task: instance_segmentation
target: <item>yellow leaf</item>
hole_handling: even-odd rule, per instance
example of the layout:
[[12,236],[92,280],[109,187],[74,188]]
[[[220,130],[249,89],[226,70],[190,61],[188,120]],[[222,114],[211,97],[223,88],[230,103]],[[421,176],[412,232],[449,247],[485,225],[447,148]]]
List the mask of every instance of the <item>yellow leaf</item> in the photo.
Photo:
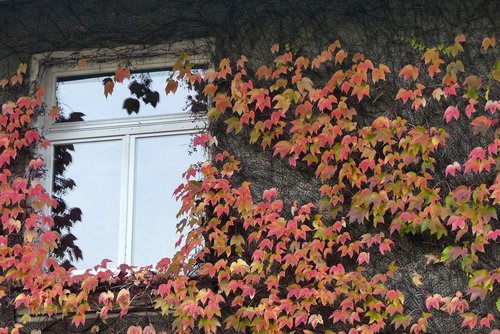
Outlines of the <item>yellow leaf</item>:
[[27,70],[27,65],[26,63],[22,63],[18,66],[17,73],[18,75],[23,74],[25,74]]
[[419,287],[423,285],[422,280],[421,282],[422,276],[419,274],[415,273],[412,277],[412,281],[415,286]]
[[238,259],[237,261],[232,263],[230,266],[230,271],[233,272],[243,273],[247,272],[249,267],[247,263],[242,259]]
[[24,233],[24,240],[29,243],[33,241],[38,234],[36,231],[32,230],[26,230]]
[[243,236],[239,235],[235,235],[231,238],[230,243],[231,246],[235,245],[240,246],[244,244],[245,244],[245,240],[244,240]]
[[29,313],[26,313],[21,317],[21,321],[24,325],[25,324],[31,320],[31,317]]
[[496,38],[494,37],[487,37],[483,39],[482,44],[483,51],[487,51],[489,47],[495,47],[496,45]]

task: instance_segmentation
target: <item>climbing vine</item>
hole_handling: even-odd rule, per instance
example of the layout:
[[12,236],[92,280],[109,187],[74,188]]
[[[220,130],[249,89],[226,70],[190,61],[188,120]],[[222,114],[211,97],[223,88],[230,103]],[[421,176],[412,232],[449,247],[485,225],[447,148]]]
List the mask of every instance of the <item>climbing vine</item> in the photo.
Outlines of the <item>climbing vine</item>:
[[[498,332],[500,267],[498,261],[491,265],[482,261],[497,245],[500,235],[498,216],[500,197],[499,150],[500,146],[498,85],[500,68],[494,36],[470,42],[460,34],[449,47],[424,47],[422,58],[397,70],[356,53],[352,56],[336,41],[315,57],[307,57],[292,48],[271,47],[275,62],[253,69],[244,55],[234,62],[224,58],[216,68],[194,73],[186,55],[180,56],[165,92],[173,94],[180,80],[203,85],[203,95],[213,102],[206,115],[216,131],[195,137],[193,145],[210,148],[214,158],[186,171],[185,181],[175,192],[181,203],[179,228],[187,232],[181,249],[172,259],[162,259],[153,270],[122,265],[119,273],[105,268],[107,261],[82,275],[72,275],[50,255],[58,246],[60,235],[52,229],[54,222],[42,209],[57,205],[36,179],[45,162],[35,156],[23,165],[19,158],[26,152],[50,145],[33,126],[33,118],[42,108],[43,88],[32,95],[2,104],[1,126],[0,183],[2,234],[0,238],[0,301],[12,298],[16,308],[27,308],[23,322],[38,314],[70,316],[74,325],[85,324],[87,313],[94,310],[104,320],[111,311],[126,315],[136,294],[149,294],[154,300],[154,307],[166,316],[173,316],[173,331],[186,334],[197,328],[207,333],[232,331],[244,333],[377,333],[385,331],[425,333],[434,314],[459,315],[462,329]],[[319,202],[283,202],[276,187],[255,194],[251,184],[238,178],[242,164],[234,153],[217,147],[221,136],[239,136],[286,162],[290,169],[308,170],[319,183]],[[445,296],[429,290],[421,274],[412,274],[412,283],[426,298],[418,310],[406,309],[407,291],[398,287],[398,258],[383,262],[396,249],[403,238],[417,235],[440,251],[424,255],[431,272],[434,265],[459,266],[468,287]],[[396,110],[387,111],[367,123],[358,112],[379,103],[389,77],[399,87],[394,99],[399,109],[414,113],[432,112],[442,119],[442,128],[413,123]],[[451,134],[446,129],[458,121],[467,124],[477,143],[467,156],[449,162],[445,168],[437,168]],[[468,42],[489,64],[480,74],[468,71],[461,56]],[[16,76],[0,83],[6,89],[21,84],[26,67],[21,65]],[[128,333],[155,333],[153,326],[131,326]],[[19,333],[23,324],[11,324],[0,333]],[[124,81],[123,68],[119,67],[115,81]],[[490,302],[492,307],[477,311],[479,303]],[[106,94],[113,93],[110,82],[105,84]]]

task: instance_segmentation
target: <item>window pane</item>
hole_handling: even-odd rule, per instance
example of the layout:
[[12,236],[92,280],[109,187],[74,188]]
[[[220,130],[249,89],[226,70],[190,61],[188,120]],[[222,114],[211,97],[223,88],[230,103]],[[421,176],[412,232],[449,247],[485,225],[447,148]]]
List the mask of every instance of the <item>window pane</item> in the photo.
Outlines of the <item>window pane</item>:
[[74,242],[82,251],[83,259],[73,264],[79,269],[85,269],[90,268],[99,263],[104,258],[108,258],[118,265],[118,246],[120,190],[121,166],[121,156],[122,146],[121,141],[104,141],[102,142],[81,143],[73,144],[74,151],[70,152],[72,161],[66,168],[63,174],[64,179],[73,179],[76,185],[73,189],[67,191],[61,197],[65,201],[67,208],[76,207],[80,208],[82,212],[82,220],[72,227],[71,232],[78,239]]
[[176,202],[173,196],[174,191],[182,181],[182,173],[192,164],[203,160],[202,152],[196,152],[192,155],[188,155],[190,139],[190,135],[169,136],[142,138],[136,139],[136,164],[134,189],[134,208],[132,258],[132,265],[144,265],[155,264],[163,257],[172,257],[175,253],[174,246],[179,237],[176,232],[177,213],[180,208],[180,203]]
[[[57,86],[57,98],[58,104],[61,108],[61,114],[66,117],[75,112],[80,112],[84,114],[83,121],[96,120],[113,119],[127,117],[137,117],[161,115],[183,112],[183,108],[185,107],[188,95],[194,94],[184,85],[180,85],[175,94],[165,95],[165,88],[167,79],[172,71],[156,71],[158,72],[140,73],[133,74],[130,81],[125,79],[123,84],[115,83],[114,92],[106,98],[104,94],[103,79],[110,76],[104,76],[89,78],[71,79],[59,78]],[[146,104],[141,98],[139,105],[139,113],[133,113],[129,116],[126,110],[121,108],[126,98],[137,98],[136,94],[132,96],[127,86],[136,79],[139,83],[150,80],[149,90],[158,92],[159,96],[159,103],[154,108],[150,103]]]

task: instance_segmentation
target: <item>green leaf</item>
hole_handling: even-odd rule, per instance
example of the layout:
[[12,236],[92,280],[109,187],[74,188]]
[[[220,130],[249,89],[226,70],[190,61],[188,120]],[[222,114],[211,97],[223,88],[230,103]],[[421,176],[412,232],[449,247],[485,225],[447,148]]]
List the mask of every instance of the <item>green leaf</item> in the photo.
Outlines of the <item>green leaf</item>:
[[496,302],[496,306],[498,311],[500,311],[500,298],[498,298]]
[[443,262],[447,262],[445,261],[449,258],[449,254],[452,248],[452,246],[449,246],[445,248],[442,253],[440,261]]
[[241,126],[239,118],[238,118],[234,116],[225,120],[224,122],[227,126],[227,133],[229,133],[234,130],[235,130],[236,133],[239,133],[241,130],[242,126]]
[[213,107],[208,111],[208,118],[211,120],[217,120],[221,115],[221,110],[217,108]]

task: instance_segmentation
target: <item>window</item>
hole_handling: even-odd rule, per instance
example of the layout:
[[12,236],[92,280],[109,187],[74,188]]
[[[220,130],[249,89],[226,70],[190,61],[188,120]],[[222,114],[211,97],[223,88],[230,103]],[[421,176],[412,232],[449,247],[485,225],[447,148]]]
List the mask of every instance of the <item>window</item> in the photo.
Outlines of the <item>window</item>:
[[[52,106],[58,103],[67,121],[54,123],[46,118],[41,125],[46,136],[52,143],[51,149],[42,153],[48,166],[48,175],[45,181],[47,189],[61,197],[68,208],[77,207],[81,210],[81,222],[76,222],[70,232],[77,237],[76,245],[82,250],[83,259],[72,263],[79,269],[90,268],[105,258],[112,260],[114,264],[126,263],[138,266],[154,264],[163,257],[173,255],[176,240],[176,214],[180,206],[172,196],[174,189],[182,182],[181,175],[191,164],[203,160],[202,152],[189,152],[190,136],[204,127],[204,122],[194,120],[184,109],[186,98],[191,93],[187,86],[180,86],[176,94],[167,96],[163,92],[169,72],[180,53],[191,46],[190,60],[195,66],[202,67],[208,64],[207,49],[194,42],[188,45],[180,44],[162,48],[148,48],[103,50],[35,56],[33,63],[36,69],[44,69],[38,74],[45,84],[47,105]],[[122,107],[123,101],[131,96],[127,86],[133,80],[146,81],[151,91],[160,92],[160,100],[156,108],[142,102],[138,113],[128,114]],[[128,61],[134,77],[121,88],[117,82],[113,94],[105,99],[102,80],[114,72],[120,57],[117,52],[129,56]],[[57,173],[65,180],[74,180],[76,186],[63,191],[54,178]],[[88,58],[86,68],[78,68],[76,58]],[[63,167],[58,159],[71,159],[62,163]]]

